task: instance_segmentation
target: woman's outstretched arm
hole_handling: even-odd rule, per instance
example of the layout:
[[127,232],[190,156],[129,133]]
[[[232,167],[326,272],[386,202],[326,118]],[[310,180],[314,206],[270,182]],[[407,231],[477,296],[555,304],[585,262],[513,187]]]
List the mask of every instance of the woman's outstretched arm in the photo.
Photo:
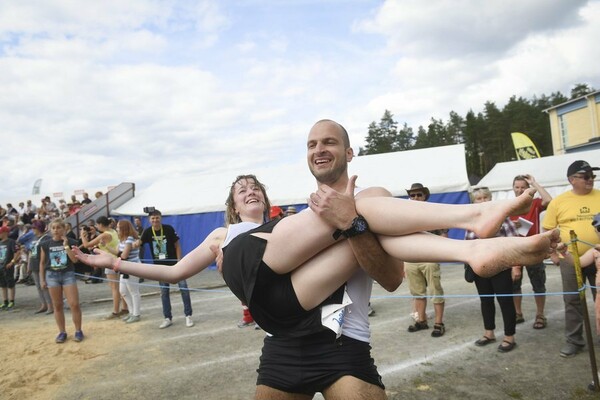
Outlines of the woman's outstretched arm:
[[124,261],[117,265],[117,258],[109,253],[99,251],[92,255],[85,254],[73,245],[73,251],[79,261],[96,268],[109,268],[113,269],[117,266],[118,271],[140,277],[157,281],[175,283],[188,278],[202,271],[215,261],[215,255],[210,249],[210,245],[220,245],[223,241],[227,232],[226,228],[221,227],[216,229],[210,233],[202,243],[173,266],[139,263]]

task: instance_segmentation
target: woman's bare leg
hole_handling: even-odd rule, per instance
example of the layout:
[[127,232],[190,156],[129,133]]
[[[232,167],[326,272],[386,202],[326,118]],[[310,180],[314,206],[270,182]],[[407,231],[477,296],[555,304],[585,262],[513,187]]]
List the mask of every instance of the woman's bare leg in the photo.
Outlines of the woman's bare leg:
[[540,262],[550,254],[560,240],[558,230],[554,230],[528,237],[505,237],[471,240],[454,240],[426,233],[420,233],[403,236],[379,236],[380,242],[384,250],[390,255],[401,260],[411,262],[465,262],[471,265],[476,274],[483,277],[490,277],[514,265],[532,265]]
[[517,198],[473,204],[459,204],[461,205],[422,202],[386,197],[375,197],[356,199],[356,210],[368,221],[371,231],[381,234],[392,236],[404,235],[416,232],[450,228],[461,228],[475,232],[481,239],[494,236],[507,216],[512,215],[517,215],[529,209],[535,191],[530,189]]
[[[82,321],[82,314],[80,306],[79,298],[78,289],[76,284],[72,285],[64,286],[63,289],[71,312],[72,320],[77,331],[81,331]],[[64,321],[64,315],[63,318]]]
[[48,288],[52,301],[54,311],[54,315],[55,321],[59,329],[59,332],[66,332],[65,323],[64,309],[63,304],[63,286],[57,286]]
[[[519,212],[530,206],[533,192],[526,192],[518,198],[493,202],[463,205],[454,205],[409,201],[395,198],[379,197],[363,198],[356,201],[357,211],[366,218],[372,232],[393,236],[405,235],[421,231],[445,228],[463,228],[471,230],[481,237],[490,236],[497,231],[507,215]],[[332,236],[335,229],[313,212],[309,210],[285,218],[276,225],[271,233],[255,233],[254,235],[266,239],[268,243],[262,260],[274,271],[279,274],[290,272],[324,249],[336,242]],[[453,250],[449,248],[447,258],[452,256]]]
[[302,265],[293,271],[291,277],[293,287],[295,292],[302,307],[306,310],[312,309],[320,304],[344,283],[350,279],[352,274],[360,267],[347,241],[340,241],[340,242],[324,250]]

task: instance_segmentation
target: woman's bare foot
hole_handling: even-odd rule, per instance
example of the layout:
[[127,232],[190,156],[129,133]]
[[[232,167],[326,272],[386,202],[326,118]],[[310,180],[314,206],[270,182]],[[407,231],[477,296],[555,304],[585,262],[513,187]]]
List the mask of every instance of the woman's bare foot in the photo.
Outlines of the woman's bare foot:
[[531,265],[539,263],[549,256],[554,250],[560,241],[560,235],[558,229],[527,237],[504,237],[474,240],[472,241],[473,247],[471,254],[471,258],[468,262],[471,266],[476,274],[485,278],[493,276],[505,269],[509,268],[515,265]]
[[526,213],[530,208],[536,189],[530,188],[517,197],[512,199],[479,203],[481,211],[478,218],[476,218],[472,230],[479,238],[487,238],[492,237],[497,233],[507,216],[518,215]]

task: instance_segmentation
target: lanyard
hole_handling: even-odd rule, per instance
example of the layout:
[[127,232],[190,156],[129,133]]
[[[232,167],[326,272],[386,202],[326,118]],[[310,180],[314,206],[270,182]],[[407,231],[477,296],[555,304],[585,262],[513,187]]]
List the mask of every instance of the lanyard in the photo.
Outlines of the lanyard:
[[154,239],[161,248],[162,246],[162,241],[164,240],[164,236],[163,227],[161,223],[160,235],[161,239],[159,240],[153,227],[151,227]]

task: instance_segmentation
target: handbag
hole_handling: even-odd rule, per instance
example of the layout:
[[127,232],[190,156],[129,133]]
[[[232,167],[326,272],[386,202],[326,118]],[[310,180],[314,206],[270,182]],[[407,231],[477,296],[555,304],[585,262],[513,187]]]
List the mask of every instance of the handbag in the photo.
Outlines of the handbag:
[[474,280],[476,275],[470,265],[465,263],[464,266],[464,277],[466,282],[472,283]]

